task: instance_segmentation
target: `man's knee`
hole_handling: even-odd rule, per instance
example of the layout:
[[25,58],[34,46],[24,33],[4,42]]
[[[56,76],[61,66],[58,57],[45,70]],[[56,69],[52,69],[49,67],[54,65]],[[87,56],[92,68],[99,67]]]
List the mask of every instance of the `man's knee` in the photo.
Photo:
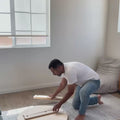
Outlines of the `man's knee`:
[[78,104],[72,103],[73,108],[76,110],[78,110],[79,109],[79,105]]

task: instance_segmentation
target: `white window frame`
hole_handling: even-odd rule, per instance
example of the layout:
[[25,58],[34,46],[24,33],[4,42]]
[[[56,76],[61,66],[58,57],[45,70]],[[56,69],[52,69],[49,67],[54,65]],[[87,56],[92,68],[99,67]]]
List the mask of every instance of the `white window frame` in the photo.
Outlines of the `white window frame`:
[[118,21],[117,32],[120,33],[120,0],[119,1],[118,9],[119,7],[118,16]]
[[[29,35],[16,35],[16,31],[20,31],[21,30],[16,30],[15,21],[15,13],[26,13],[28,12],[15,11],[14,8],[15,8],[14,4],[14,0],[10,0],[10,12],[0,12],[0,14],[10,14],[11,22],[11,32],[0,32],[1,33],[11,33],[11,35],[0,35],[0,37],[11,37],[12,39],[12,47],[0,47],[1,48],[24,48],[39,47],[50,47],[50,0],[45,0],[47,1],[47,5],[46,3],[48,9],[47,12],[47,25],[46,23],[47,27],[47,35],[31,35],[33,34]],[[19,37],[23,37],[21,38],[28,37],[31,39],[31,44],[29,45],[24,44],[20,45],[17,45],[16,42],[16,38]],[[32,44],[32,37],[45,37],[43,36],[48,36],[46,39],[46,44]],[[32,22],[32,17],[31,19],[32,14],[42,14],[40,13],[32,13],[31,15],[31,8],[30,8],[30,13],[29,11],[30,15],[30,18]],[[32,28],[31,30],[30,32],[32,33],[33,32],[42,32],[40,31],[32,31]],[[31,7],[31,0],[30,1],[30,7]],[[31,22],[31,27],[32,27],[32,23]]]

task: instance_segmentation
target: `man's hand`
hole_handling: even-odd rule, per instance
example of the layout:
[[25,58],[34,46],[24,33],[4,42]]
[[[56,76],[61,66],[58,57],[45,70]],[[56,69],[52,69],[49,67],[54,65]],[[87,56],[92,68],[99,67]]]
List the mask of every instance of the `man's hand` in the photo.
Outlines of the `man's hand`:
[[58,113],[60,106],[61,108],[61,105],[65,102],[71,97],[74,92],[74,90],[76,86],[74,83],[73,85],[69,85],[68,87],[68,91],[65,95],[62,100],[53,107],[53,111],[57,111]]
[[52,100],[56,97],[54,95],[49,95],[50,99]]
[[62,105],[58,103],[53,107],[53,111],[57,111],[58,112],[61,106]]
[[63,78],[59,86],[56,91],[53,95],[49,95],[50,98],[51,96],[51,100],[54,99],[57,95],[58,94],[65,88],[67,84],[67,80],[64,78]]

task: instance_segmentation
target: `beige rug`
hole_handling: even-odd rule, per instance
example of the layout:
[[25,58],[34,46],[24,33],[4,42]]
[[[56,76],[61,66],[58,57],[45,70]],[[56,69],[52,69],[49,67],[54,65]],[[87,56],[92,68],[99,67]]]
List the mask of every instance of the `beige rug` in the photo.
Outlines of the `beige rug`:
[[[85,120],[120,120],[120,99],[111,95],[107,94],[109,95],[103,95],[102,99],[104,103],[105,104],[101,105],[89,106],[86,113],[86,117]],[[2,112],[2,116],[0,116],[0,120],[17,120],[17,118],[18,114],[25,110],[26,109],[27,109],[32,106],[29,106],[27,107],[16,109],[11,110]],[[65,103],[62,107],[67,113],[69,116],[69,120],[74,120],[75,116],[76,117],[78,113],[78,111],[75,111],[72,107],[71,102],[72,104],[72,99],[69,99],[71,100],[67,100],[69,101]]]
[[[107,94],[109,95],[103,95],[102,97],[102,101],[105,103],[101,105],[89,106],[86,112],[86,116],[85,120],[120,120],[120,99],[111,95]],[[74,120],[74,118],[78,115],[78,111],[74,110],[71,105],[72,101],[73,100],[69,100],[68,102],[63,105],[64,110],[67,112],[70,118],[70,120]]]

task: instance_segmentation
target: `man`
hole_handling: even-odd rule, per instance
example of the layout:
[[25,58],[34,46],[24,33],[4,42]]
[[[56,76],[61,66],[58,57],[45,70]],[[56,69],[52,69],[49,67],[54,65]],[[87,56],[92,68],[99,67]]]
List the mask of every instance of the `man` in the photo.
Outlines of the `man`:
[[88,105],[93,105],[99,103],[99,104],[103,104],[102,100],[101,102],[101,97],[100,95],[92,97],[89,96],[96,91],[97,91],[100,86],[100,82],[99,75],[93,70],[87,66],[79,62],[73,62],[63,63],[59,60],[57,59],[55,59],[51,61],[49,65],[49,68],[53,74],[54,75],[60,76],[62,79],[60,84],[58,88],[55,93],[51,96],[51,99],[54,99],[56,95],[62,91],[66,86],[67,84],[68,86],[68,90],[66,94],[65,95],[62,100],[53,107],[53,111],[59,111],[59,109],[63,103],[65,103],[73,94],[75,90],[75,93],[72,105],[73,105],[74,109],[77,109],[79,112],[78,116],[74,119],[77,120],[84,120],[85,116],[85,113]]

